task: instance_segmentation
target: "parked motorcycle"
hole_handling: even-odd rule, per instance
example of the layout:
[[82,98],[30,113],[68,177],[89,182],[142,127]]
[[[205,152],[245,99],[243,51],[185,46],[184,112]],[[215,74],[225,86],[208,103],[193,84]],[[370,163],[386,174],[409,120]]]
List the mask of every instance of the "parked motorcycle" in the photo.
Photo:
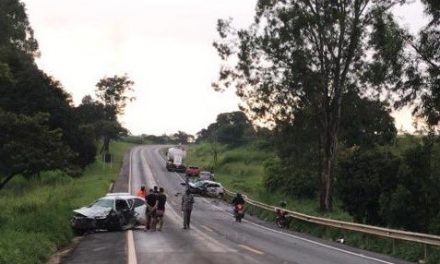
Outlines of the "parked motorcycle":
[[245,208],[243,204],[237,204],[234,209],[234,215],[236,222],[241,222],[242,218],[244,218],[245,210]]
[[280,209],[276,209],[276,225],[280,228],[287,228],[289,223],[288,218],[288,212],[284,210]]

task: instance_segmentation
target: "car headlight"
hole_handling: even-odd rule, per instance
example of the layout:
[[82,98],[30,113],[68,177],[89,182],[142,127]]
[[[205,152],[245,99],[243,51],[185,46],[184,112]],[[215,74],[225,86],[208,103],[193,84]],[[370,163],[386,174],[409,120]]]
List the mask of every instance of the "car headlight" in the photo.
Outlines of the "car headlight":
[[83,215],[78,213],[75,213],[73,216],[73,218],[79,219],[82,218],[87,218]]

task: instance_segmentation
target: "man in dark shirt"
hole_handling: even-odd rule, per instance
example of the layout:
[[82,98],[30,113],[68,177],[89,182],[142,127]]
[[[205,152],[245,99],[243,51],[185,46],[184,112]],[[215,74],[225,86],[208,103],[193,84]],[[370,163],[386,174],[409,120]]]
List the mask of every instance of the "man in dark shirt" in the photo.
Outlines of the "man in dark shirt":
[[231,204],[235,205],[234,206],[234,215],[237,215],[238,211],[237,210],[237,206],[239,205],[243,205],[245,204],[245,200],[244,199],[240,193],[237,193],[233,200],[232,200]]
[[[159,194],[157,195],[156,212],[156,218],[159,225],[158,231],[161,231],[163,226],[163,220],[165,209],[166,200],[167,198],[165,194],[164,193],[164,188],[161,187],[159,190]],[[153,229],[155,227],[154,225]]]
[[189,229],[190,227],[190,222],[191,212],[193,208],[194,200],[194,198],[189,189],[187,189],[185,193],[182,197],[181,201],[182,209],[184,215],[183,220],[183,229]]
[[157,197],[156,198],[157,195],[155,194],[153,189],[150,189],[148,194],[145,196],[146,204],[146,231],[150,229],[151,225],[151,221],[153,220],[153,224],[154,223],[156,207]]

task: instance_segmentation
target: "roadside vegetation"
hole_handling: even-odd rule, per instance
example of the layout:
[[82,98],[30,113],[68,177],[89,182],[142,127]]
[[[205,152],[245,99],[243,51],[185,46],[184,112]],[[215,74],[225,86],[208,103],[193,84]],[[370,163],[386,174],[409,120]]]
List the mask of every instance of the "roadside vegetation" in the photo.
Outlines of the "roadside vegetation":
[[21,176],[15,177],[0,193],[0,264],[21,263],[46,263],[48,259],[56,250],[68,245],[73,237],[70,225],[70,219],[72,215],[72,210],[88,204],[106,193],[111,182],[118,176],[124,153],[133,145],[128,143],[114,142],[110,147],[115,162],[112,167],[98,159],[92,164],[86,168],[84,174],[80,177],[71,177],[60,171],[51,171],[42,173],[39,177],[29,179]]
[[[272,205],[279,206],[281,201],[286,201],[288,209],[316,216],[324,216],[319,209],[319,205],[316,199],[312,198],[299,198],[285,194],[280,191],[268,191],[265,185],[266,169],[276,157],[274,151],[266,148],[261,149],[262,142],[257,142],[235,147],[225,145],[217,145],[218,158],[218,163],[215,169],[215,174],[216,180],[222,183],[229,191],[239,192],[248,196],[253,199]],[[189,145],[187,160],[187,164],[200,166],[202,170],[210,170],[213,165],[213,148],[211,144],[207,143]],[[352,218],[340,208],[338,201],[334,211],[324,214],[327,217],[334,219],[351,221]]]
[[[62,84],[53,77],[48,75],[37,66],[34,59],[40,54],[37,41],[34,37],[33,30],[27,17],[25,5],[19,0],[0,1],[0,80],[0,191],[16,176],[20,175],[30,178],[40,175],[48,171],[60,170],[69,175],[75,177],[79,176],[89,164],[93,163],[98,153],[105,153],[109,159],[109,143],[128,133],[127,129],[123,128],[118,118],[123,114],[126,104],[134,99],[131,95],[133,82],[126,75],[109,77],[105,76],[97,82],[94,97],[88,95],[83,98],[81,104],[74,106],[72,96],[64,90]],[[97,149],[99,141],[103,143],[101,149]]]
[[[310,212],[332,217],[334,213],[343,219],[347,216],[357,222],[366,224],[440,235],[440,173],[439,144],[440,102],[439,83],[440,77],[439,34],[440,21],[438,1],[422,1],[428,21],[416,34],[410,34],[391,12],[396,5],[407,5],[409,1],[298,1],[258,1],[255,10],[254,22],[246,28],[234,28],[231,19],[219,19],[217,24],[218,38],[214,43],[222,62],[218,79],[212,86],[217,91],[233,88],[242,101],[241,112],[225,113],[218,115],[216,122],[198,132],[197,142],[211,145],[212,166],[226,185],[267,200],[264,191],[271,197],[288,197],[297,201],[312,200]],[[258,140],[267,142],[270,147],[261,150],[265,153],[273,153],[274,157],[252,165],[255,173],[263,170],[265,175],[254,178],[255,182],[246,179],[246,169],[232,161],[227,165],[221,163],[235,153]],[[418,137],[409,135],[402,139],[398,135],[391,112],[404,106],[411,106],[414,115],[425,127]],[[409,246],[405,258],[415,260],[422,258],[422,250],[411,251]],[[255,127],[260,123],[270,124],[271,130]],[[225,177],[228,166],[235,166],[236,171]],[[244,165],[248,157],[242,156]],[[320,210],[315,210],[317,202]],[[379,248],[379,243],[372,243]],[[342,209],[344,213],[336,213]]]
[[[335,171],[335,190],[332,211],[321,211],[319,200],[319,183],[318,156],[313,128],[308,125],[309,115],[298,114],[294,123],[288,126],[280,125],[275,130],[255,129],[243,112],[221,113],[216,121],[198,133],[197,144],[189,144],[187,159],[188,165],[200,166],[202,170],[213,170],[217,180],[223,183],[226,188],[234,192],[241,192],[256,200],[279,207],[281,201],[287,201],[287,207],[292,210],[309,215],[405,230],[439,235],[439,203],[440,195],[437,191],[440,187],[440,143],[434,134],[428,133],[416,135],[404,134],[398,135],[386,107],[376,102],[351,99],[355,105],[348,116],[343,116],[344,121]],[[332,229],[298,221],[291,225],[294,230],[333,240],[344,238],[347,244],[396,256],[413,261],[423,258],[424,250],[423,246],[400,242],[393,250],[393,244],[385,239]],[[272,222],[275,216],[275,212],[266,212],[253,208],[254,213]],[[439,249],[431,248],[429,256],[435,260],[439,260]]]
[[[97,82],[93,97],[89,95],[85,96],[79,105],[74,105],[71,95],[65,91],[60,82],[40,69],[34,61],[40,52],[26,13],[25,5],[20,0],[0,1],[0,176],[0,263],[44,263],[53,252],[71,242],[70,218],[73,209],[89,203],[106,192],[110,182],[117,176],[123,153],[130,145],[126,143],[115,143],[110,152],[110,143],[129,133],[117,119],[123,114],[126,104],[134,99],[130,95],[133,83],[128,76],[105,76]],[[114,163],[113,169],[102,165],[101,156],[110,161],[112,154]]]
[[125,142],[128,142],[136,144],[176,144],[183,143],[192,142],[196,141],[194,136],[182,131],[178,131],[177,133],[169,134],[170,135],[164,134],[158,136],[154,135],[141,134],[143,135],[130,135],[122,137],[121,140]]

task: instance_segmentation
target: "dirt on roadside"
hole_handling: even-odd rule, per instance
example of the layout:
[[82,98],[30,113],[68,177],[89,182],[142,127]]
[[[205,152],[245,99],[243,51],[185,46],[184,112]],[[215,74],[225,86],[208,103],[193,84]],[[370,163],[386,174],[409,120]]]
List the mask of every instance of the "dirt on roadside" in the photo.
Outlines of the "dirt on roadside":
[[[108,232],[110,233],[92,234],[84,236],[75,237],[69,245],[57,251],[49,260],[46,264],[58,264],[63,263],[67,264],[74,263],[95,263],[94,260],[98,261],[103,259],[103,256],[107,256],[111,253],[113,260],[125,261],[125,242],[124,238],[125,236],[123,232]],[[125,153],[119,174],[116,180],[109,187],[109,192],[128,192],[129,161],[132,148]],[[90,248],[96,248],[97,243],[100,247],[102,252],[100,252],[94,256],[90,255]],[[121,244],[117,247],[120,250],[114,250],[115,244]]]
[[124,155],[123,162],[121,166],[120,172],[118,177],[115,181],[112,189],[111,192],[127,192],[128,190],[129,167],[130,163],[131,151],[133,149],[129,149]]

